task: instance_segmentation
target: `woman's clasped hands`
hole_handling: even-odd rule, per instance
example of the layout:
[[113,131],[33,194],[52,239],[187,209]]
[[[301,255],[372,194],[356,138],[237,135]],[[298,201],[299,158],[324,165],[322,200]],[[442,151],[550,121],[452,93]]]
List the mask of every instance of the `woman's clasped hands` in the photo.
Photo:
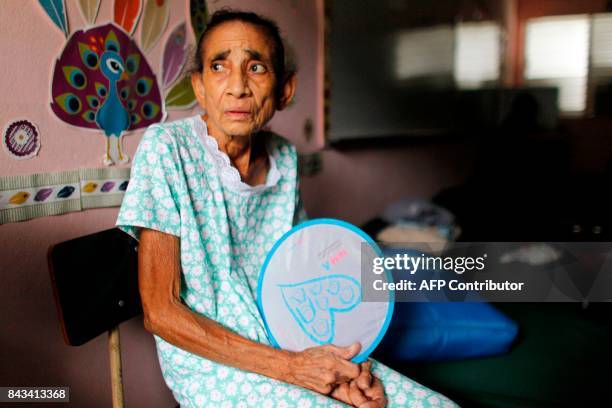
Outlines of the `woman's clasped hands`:
[[384,408],[387,402],[382,382],[372,374],[370,360],[357,365],[349,360],[359,354],[361,347],[358,342],[346,347],[340,347],[332,345],[326,345],[309,348],[300,352],[291,353],[288,368],[287,382],[304,387],[332,397],[342,402],[358,408]]

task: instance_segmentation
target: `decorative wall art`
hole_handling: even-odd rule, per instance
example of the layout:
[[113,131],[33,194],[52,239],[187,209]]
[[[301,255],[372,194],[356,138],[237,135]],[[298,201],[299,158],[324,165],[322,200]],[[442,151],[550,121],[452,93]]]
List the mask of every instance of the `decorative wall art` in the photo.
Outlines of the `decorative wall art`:
[[[129,158],[122,148],[122,137],[127,132],[165,120],[167,107],[178,109],[189,109],[196,103],[189,76],[183,71],[187,58],[187,42],[186,23],[180,23],[173,29],[164,46],[162,64],[163,88],[159,86],[158,78],[145,56],[159,42],[168,24],[170,9],[168,0],[113,0],[113,22],[95,25],[101,0],[79,0],[77,4],[84,18],[90,27],[78,30],[70,35],[64,2],[60,0],[38,0],[42,7],[51,20],[68,38],[54,65],[51,87],[51,109],[59,119],[71,125],[102,132],[105,137],[103,160],[104,165],[129,162]],[[196,40],[205,28],[208,14],[205,0],[189,0],[190,18]],[[133,38],[139,24],[140,24],[139,46]],[[164,101],[161,90],[169,87]]]
[[76,31],[70,37],[55,64],[51,88],[51,108],[57,117],[68,124],[88,129],[102,130],[106,139],[106,146],[103,158],[104,165],[127,162],[129,158],[122,150],[122,137],[125,131],[146,127],[165,118],[165,112],[156,76],[137,45],[124,30],[132,30],[133,19],[124,19],[123,14],[119,16],[126,27],[120,27],[112,23],[96,26],[89,29]]
[[31,158],[37,155],[41,145],[40,137],[40,133],[36,125],[29,120],[25,119],[18,119],[10,122],[5,126],[2,135],[2,145],[6,153],[13,158],[19,160]]
[[120,206],[129,182],[130,168],[97,168],[95,169],[81,169],[62,172],[0,177],[0,224],[21,221],[43,216],[56,215],[93,208]]
[[[164,119],[165,113],[156,77],[137,45],[123,30],[112,23],[85,30],[80,30],[72,34],[55,65],[52,86],[52,98],[51,107],[56,116],[65,122],[75,126],[103,131],[106,139],[106,147],[103,159],[105,165],[127,162],[129,158],[122,152],[121,141],[124,131],[146,127]],[[111,150],[111,144],[115,144],[116,150]]]

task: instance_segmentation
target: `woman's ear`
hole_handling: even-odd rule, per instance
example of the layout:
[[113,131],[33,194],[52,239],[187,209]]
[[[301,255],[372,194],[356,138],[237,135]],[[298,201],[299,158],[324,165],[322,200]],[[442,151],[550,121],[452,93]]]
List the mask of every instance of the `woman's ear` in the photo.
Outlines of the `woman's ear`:
[[285,80],[282,88],[278,105],[277,110],[282,110],[286,108],[290,104],[294,97],[297,84],[297,79],[295,73],[291,73]]
[[191,75],[191,81],[193,90],[196,98],[201,108],[204,110],[206,109],[205,102],[205,94],[203,80],[202,76],[203,74],[199,72],[193,72]]

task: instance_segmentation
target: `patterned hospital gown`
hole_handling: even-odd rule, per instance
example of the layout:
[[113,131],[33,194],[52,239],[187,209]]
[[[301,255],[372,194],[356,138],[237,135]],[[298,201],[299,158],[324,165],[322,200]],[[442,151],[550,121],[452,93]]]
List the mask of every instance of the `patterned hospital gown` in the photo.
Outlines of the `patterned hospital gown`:
[[[299,204],[296,151],[292,145],[282,138],[271,134],[265,135],[270,167],[265,184],[253,187],[242,182],[239,174],[225,153],[219,150],[216,139],[208,135],[205,123],[199,115],[170,123],[153,125],[146,131],[135,155],[131,178],[116,224],[138,239],[139,227],[145,227],[180,237],[181,275],[181,298],[190,309],[215,321],[253,341],[270,344],[256,301],[258,275],[267,253],[278,238],[304,216]],[[216,363],[185,351],[155,336],[159,360],[165,381],[182,407],[340,407],[344,405],[332,399],[306,389]],[[449,407],[455,405],[446,398],[375,362],[372,370],[383,382],[391,407]]]

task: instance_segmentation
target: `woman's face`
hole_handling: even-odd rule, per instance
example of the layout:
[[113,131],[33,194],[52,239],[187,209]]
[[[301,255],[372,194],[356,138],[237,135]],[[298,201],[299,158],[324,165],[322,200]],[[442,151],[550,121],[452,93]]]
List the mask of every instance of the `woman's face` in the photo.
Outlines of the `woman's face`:
[[[276,109],[275,92],[276,78],[272,63],[272,47],[268,38],[262,30],[251,24],[238,21],[224,23],[213,30],[204,41],[203,64],[203,72],[192,76],[192,82],[196,96],[200,105],[207,113],[207,123],[210,133],[216,136],[231,136],[248,137],[261,129],[272,117]],[[283,108],[286,103],[284,96],[278,108]]]

